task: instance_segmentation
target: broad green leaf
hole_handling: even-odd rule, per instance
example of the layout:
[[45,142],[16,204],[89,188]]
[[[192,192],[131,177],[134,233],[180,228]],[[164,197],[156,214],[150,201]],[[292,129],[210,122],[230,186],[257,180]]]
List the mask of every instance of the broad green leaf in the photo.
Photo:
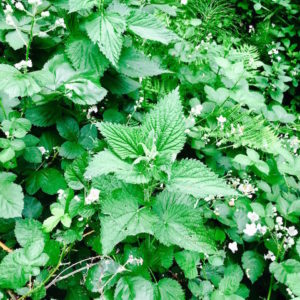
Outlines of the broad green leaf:
[[129,127],[121,124],[105,123],[102,122],[98,127],[102,134],[106,139],[109,145],[116,154],[123,159],[130,158],[135,158],[144,153],[141,150],[140,143],[142,143],[144,139],[140,127]]
[[183,250],[185,251],[177,252],[175,255],[175,259],[177,263],[183,271],[185,275],[186,278],[191,279],[196,278],[198,274],[197,267],[198,264],[200,259],[200,254],[196,252],[189,251]]
[[264,269],[265,265],[265,261],[263,257],[261,255],[254,251],[247,251],[243,253],[242,258],[242,262],[243,268],[249,279],[250,279],[252,283],[256,282],[259,277],[262,276]]
[[157,41],[167,45],[168,44],[179,39],[177,35],[173,32],[165,27],[163,23],[158,19],[154,16],[148,13],[146,13],[140,10],[134,10],[131,14],[127,20],[128,25],[128,29],[137,35],[144,39],[152,40],[153,41]]
[[237,195],[236,191],[226,184],[225,180],[221,179],[214,173],[207,168],[204,164],[197,160],[186,159],[174,163],[172,167],[171,174],[170,178],[166,186],[168,190],[173,191],[177,191],[181,193],[193,195],[195,197],[199,197],[203,198],[210,195],[221,196],[228,196]]
[[124,181],[128,183],[132,183],[136,184],[145,183],[149,182],[150,178],[145,174],[137,170],[135,166],[123,161],[109,151],[105,150],[105,151],[100,152],[93,157],[88,166],[85,173],[85,178],[89,179],[103,175],[109,174],[110,173],[114,173],[119,179]]
[[287,283],[287,285],[290,289],[294,295],[299,296],[300,296],[300,289],[299,285],[300,277],[300,273],[296,273],[292,274],[288,274],[287,279],[286,285]]
[[145,129],[145,135],[148,136],[153,129],[156,137],[156,148],[159,153],[164,154],[175,155],[182,150],[185,142],[185,132],[184,134],[185,126],[184,119],[181,102],[180,101],[178,88],[160,100],[153,110],[150,111],[145,117],[143,125]]
[[141,299],[146,300],[153,300],[153,287],[152,282],[149,281],[142,277],[138,276],[133,277],[127,276],[123,276],[125,277],[120,278],[116,286],[114,297],[115,300],[137,300]]
[[34,241],[38,241],[40,240],[44,241],[45,236],[44,235],[42,229],[42,224],[39,222],[35,220],[31,219],[27,219],[21,220],[23,219],[16,221],[15,231],[15,235],[18,242],[22,247],[27,247],[25,246],[34,242]]
[[82,155],[85,151],[83,147],[79,144],[76,142],[66,141],[66,142],[62,144],[59,150],[59,154],[63,157],[69,159],[74,159]]
[[190,206],[185,205],[176,194],[165,191],[157,196],[156,201],[153,206],[154,213],[158,216],[158,220],[154,225],[154,235],[159,241],[167,246],[175,244],[185,249],[202,253],[212,254],[215,253],[215,248],[214,243],[210,238],[204,226],[200,211]]
[[84,10],[91,9],[96,3],[96,1],[94,0],[70,0],[68,1],[69,7],[69,13],[75,12],[80,10]]
[[141,52],[137,51],[135,48],[131,47],[132,48],[125,48],[122,52],[119,60],[118,67],[118,71],[126,75],[127,76],[135,78],[159,75],[165,73],[169,73],[169,71],[162,68],[161,67],[159,62],[152,60],[146,56]]
[[1,76],[0,81],[0,90],[4,90],[6,94],[8,94],[10,98],[18,97],[31,96],[36,93],[38,93],[41,89],[40,85],[37,82],[32,75],[32,73],[23,74],[15,68],[9,65],[4,64],[0,64],[0,72]]
[[93,124],[87,124],[80,129],[80,133],[79,135],[78,142],[81,146],[87,150],[92,150],[94,147],[96,143],[97,139],[97,129],[95,125]]
[[57,121],[57,129],[60,135],[67,140],[73,141],[77,141],[79,134],[79,126],[77,122],[74,118],[70,117],[65,117]]
[[119,59],[122,47],[123,41],[122,35],[125,30],[126,25],[124,20],[119,14],[115,13],[108,13],[103,14],[94,16],[91,20],[88,21],[85,25],[86,30],[89,37],[94,43],[97,43],[101,51],[116,68]]
[[147,207],[139,207],[139,203],[142,199],[138,198],[139,194],[135,189],[127,191],[123,189],[121,189],[114,192],[111,198],[105,199],[102,203],[102,212],[105,216],[101,218],[101,240],[103,253],[107,254],[111,252],[115,245],[126,238],[128,236],[133,236],[142,233],[153,233],[153,224],[158,221],[156,218]]
[[[4,219],[17,217],[21,217],[22,212],[24,205],[24,200],[23,202],[24,197],[21,186],[14,183],[8,178],[1,180],[0,178],[0,218],[4,218]],[[4,173],[0,173],[0,174],[0,175]]]
[[[116,262],[110,259],[103,259],[96,265],[89,269],[86,279],[86,280],[85,284],[88,290],[92,292],[99,293],[104,285],[108,286],[109,287],[114,284],[117,280],[118,278],[119,277],[114,275],[122,272],[121,266]],[[111,277],[114,276],[114,278]]]
[[6,41],[14,50],[18,50],[26,46],[26,43],[28,43],[28,35],[19,30],[18,31],[18,32],[16,30],[8,32],[5,36],[5,39]]
[[225,269],[224,278],[223,277],[219,284],[219,289],[226,295],[230,295],[235,293],[238,289],[241,281],[243,277],[243,273],[239,265],[230,265]]
[[156,285],[155,295],[154,299],[157,300],[174,300],[172,299],[180,300],[184,300],[185,296],[181,286],[180,285],[176,280],[169,278],[164,278],[159,281]]
[[270,272],[273,274],[277,281],[281,282],[279,283],[287,284],[287,279],[289,274],[293,274],[300,273],[300,262],[294,259],[289,259],[285,261],[280,263],[276,262],[272,262],[270,266]]
[[99,76],[103,75],[104,71],[108,68],[109,62],[100,51],[98,45],[94,44],[86,37],[81,37],[75,36],[68,41],[66,47],[66,52],[75,69],[80,70],[84,72],[88,71],[96,71]]
[[25,196],[24,199],[24,208],[22,213],[24,217],[28,218],[32,218],[36,219],[39,218],[42,213],[43,209],[43,207],[39,201],[36,198],[28,196]]
[[67,167],[64,175],[67,183],[69,187],[75,190],[80,190],[84,188],[85,182],[84,173],[87,166],[87,158],[84,156],[75,160],[70,164]]

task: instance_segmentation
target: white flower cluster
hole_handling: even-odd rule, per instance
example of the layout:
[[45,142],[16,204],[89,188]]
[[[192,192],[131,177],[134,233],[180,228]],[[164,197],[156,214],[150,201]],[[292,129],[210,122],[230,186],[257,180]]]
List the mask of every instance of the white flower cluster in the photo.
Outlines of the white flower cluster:
[[247,216],[251,223],[246,224],[246,228],[242,231],[247,235],[250,236],[254,236],[257,232],[263,235],[266,233],[267,229],[267,227],[265,226],[263,226],[259,223],[255,223],[259,220],[259,216],[254,212],[248,212]]
[[294,153],[298,153],[297,152],[299,148],[299,141],[298,137],[295,136],[293,137],[289,140],[290,147]]
[[143,259],[141,258],[134,258],[133,255],[129,255],[129,257],[126,263],[127,264],[133,264],[142,265],[143,263]]
[[66,26],[63,18],[60,18],[55,21],[55,26],[58,27],[66,28]]
[[85,204],[87,204],[88,205],[93,203],[99,200],[99,198],[100,190],[96,189],[97,188],[92,188],[89,193],[85,199]]
[[23,4],[20,2],[16,2],[15,5],[16,8],[21,11],[25,11],[23,10],[25,9]]
[[44,11],[42,12],[41,13],[41,17],[49,17],[50,16],[50,12],[48,11]]
[[244,131],[244,126],[243,126],[239,124],[238,123],[236,129],[232,123],[231,125],[231,134],[233,134],[238,133],[240,136],[243,135]]
[[199,116],[201,113],[203,109],[203,106],[200,104],[197,105],[191,108],[191,115],[195,116]]
[[273,252],[272,251],[268,251],[268,253],[264,255],[264,259],[267,260],[275,261],[276,259],[276,258]]
[[275,226],[274,226],[276,238],[282,240],[284,249],[288,249],[292,247],[295,244],[294,237],[297,236],[298,232],[295,226],[285,227],[283,223],[283,219],[282,217],[277,215],[277,212],[275,206],[273,209],[275,220]]
[[27,67],[31,68],[32,66],[32,61],[30,60],[24,61],[26,60],[24,60],[20,61],[19,63],[17,63],[14,65],[16,69],[20,70],[25,68]]
[[189,0],[181,0],[181,4],[183,5],[187,5],[188,1]]
[[244,180],[243,183],[239,184],[238,189],[241,192],[246,196],[251,199],[255,193],[258,189],[253,186],[248,180]]
[[58,195],[58,199],[60,200],[64,199],[66,195],[65,196],[65,191],[61,189],[60,189],[57,191]]
[[218,124],[220,125],[221,129],[224,129],[224,125],[227,120],[226,118],[221,115],[218,117],[217,118]]

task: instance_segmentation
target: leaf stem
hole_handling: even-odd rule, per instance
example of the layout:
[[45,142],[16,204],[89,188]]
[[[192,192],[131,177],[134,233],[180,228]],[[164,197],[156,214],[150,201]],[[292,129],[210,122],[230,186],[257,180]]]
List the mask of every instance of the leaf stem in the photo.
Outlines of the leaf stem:
[[[34,14],[32,18],[30,30],[29,40],[26,46],[26,53],[25,57],[26,63],[28,62],[29,58],[29,56],[31,45],[33,38],[33,31],[35,23],[35,11]],[[25,68],[24,73],[27,73],[27,68],[28,68],[26,64]]]
[[7,119],[7,115],[3,104],[2,101],[1,97],[0,100],[0,107],[3,113],[5,119]]
[[0,241],[0,247],[5,251],[9,253],[13,252],[13,250],[5,245],[4,243]]

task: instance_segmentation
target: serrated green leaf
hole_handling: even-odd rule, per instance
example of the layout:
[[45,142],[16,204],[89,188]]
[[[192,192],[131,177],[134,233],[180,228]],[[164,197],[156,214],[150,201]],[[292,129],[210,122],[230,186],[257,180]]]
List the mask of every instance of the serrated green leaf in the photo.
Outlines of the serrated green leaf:
[[88,71],[96,71],[100,77],[104,72],[109,66],[109,61],[105,57],[100,51],[98,46],[93,43],[86,37],[79,37],[75,36],[68,40],[66,47],[66,52],[75,69],[80,70],[85,72]]
[[214,243],[207,234],[205,227],[203,225],[203,221],[200,212],[196,209],[190,206],[184,205],[176,194],[165,191],[158,195],[156,201],[153,206],[154,213],[158,216],[158,220],[154,225],[154,236],[162,243],[168,246],[174,244],[179,246],[185,249],[202,253],[212,254],[215,253],[215,248]]
[[64,175],[67,183],[69,187],[75,190],[80,190],[84,188],[85,180],[84,175],[85,169],[88,165],[86,156],[84,156],[79,158],[74,161],[67,167]]
[[122,52],[118,64],[118,71],[130,77],[137,78],[141,77],[154,76],[171,72],[160,67],[160,63],[156,61],[152,60],[146,56],[141,52],[136,50],[136,49],[132,47],[130,48],[125,48]]
[[170,300],[174,299],[179,300],[184,300],[185,296],[181,286],[180,285],[177,281],[170,278],[164,278],[159,281],[156,285],[155,297],[153,298],[156,300]]
[[170,178],[166,186],[168,190],[173,191],[177,191],[181,193],[193,195],[195,197],[199,197],[203,198],[210,195],[221,196],[230,196],[237,195],[237,192],[227,185],[226,182],[211,171],[204,164],[197,160],[187,159],[173,163],[175,164],[172,167],[171,174]]
[[140,127],[129,127],[121,124],[105,123],[102,122],[98,127],[102,134],[106,139],[109,145],[115,153],[123,159],[130,158],[136,158],[143,153],[139,144],[143,141],[143,137],[142,132]]
[[156,137],[156,148],[159,153],[164,154],[175,155],[182,150],[185,142],[185,132],[184,134],[185,127],[184,118],[182,110],[182,106],[180,102],[178,88],[170,93],[161,100],[159,102],[152,111],[145,116],[145,120],[143,126],[145,129],[145,135],[148,136],[153,129]]
[[96,1],[94,0],[70,0],[68,1],[69,7],[69,11],[70,13],[75,12],[80,10],[84,10],[91,9],[96,3]]
[[109,174],[110,173],[114,173],[119,179],[129,183],[137,184],[149,182],[150,178],[146,175],[137,170],[135,166],[123,161],[109,151],[106,150],[98,153],[93,157],[88,166],[85,173],[85,178],[89,179],[103,175]]
[[101,240],[103,253],[107,254],[112,251],[113,247],[128,236],[133,236],[142,233],[153,233],[153,225],[157,220],[156,218],[147,207],[139,207],[139,203],[142,199],[137,198],[139,194],[135,189],[127,191],[123,189],[114,192],[111,198],[105,199],[102,203],[102,212],[105,216],[101,220]]
[[69,159],[74,159],[82,155],[85,151],[83,147],[79,144],[76,142],[66,141],[66,142],[62,144],[59,150],[59,154],[63,157]]
[[153,287],[151,282],[142,277],[138,276],[133,277],[127,276],[123,276],[118,282],[116,286],[114,297],[115,300],[139,300],[137,299],[153,300]]
[[144,39],[152,40],[153,41],[157,41],[167,45],[171,42],[178,40],[178,36],[170,30],[166,28],[162,22],[154,16],[148,13],[146,13],[140,10],[135,10],[130,15],[127,20],[128,25],[128,29],[137,35]]
[[252,283],[256,282],[258,278],[262,275],[264,270],[265,264],[264,258],[261,255],[254,251],[247,251],[243,253],[242,258],[242,262],[243,268],[245,271],[248,277],[251,281]]
[[230,295],[235,293],[238,289],[241,281],[243,277],[243,273],[239,265],[230,265],[225,269],[224,278],[220,281],[219,286],[220,291],[226,295]]
[[15,68],[9,65],[4,64],[0,64],[0,72],[1,76],[0,81],[0,90],[4,90],[6,94],[12,98],[17,97],[31,96],[36,93],[37,93],[41,90],[40,86],[32,75],[32,73],[23,74]]
[[175,255],[175,259],[177,263],[183,271],[185,275],[186,278],[191,279],[196,278],[198,274],[197,267],[198,264],[200,259],[200,254],[196,252],[189,251],[183,250],[185,251],[177,252]]
[[[23,201],[24,197],[21,186],[14,183],[7,179],[5,180],[0,180],[0,218],[4,218],[5,219],[10,218],[19,217],[21,216],[24,205]],[[1,175],[3,172],[0,173]]]
[[279,283],[287,284],[287,279],[289,274],[293,274],[300,273],[300,262],[294,259],[289,259],[285,261],[280,263],[276,262],[272,262],[269,268],[271,273],[273,274],[277,281],[281,282]]
[[125,30],[125,21],[119,14],[115,13],[108,13],[110,12],[100,15],[95,15],[92,19],[85,24],[85,27],[89,37],[94,43],[97,43],[101,51],[116,68],[119,59],[123,42],[122,34]]

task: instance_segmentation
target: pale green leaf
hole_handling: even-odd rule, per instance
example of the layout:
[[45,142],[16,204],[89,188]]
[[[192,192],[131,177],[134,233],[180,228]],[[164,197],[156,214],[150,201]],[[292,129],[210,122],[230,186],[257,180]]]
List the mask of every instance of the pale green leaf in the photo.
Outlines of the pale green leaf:
[[177,191],[181,193],[193,195],[195,197],[199,197],[203,198],[210,195],[221,196],[228,196],[237,195],[237,192],[230,187],[224,180],[220,178],[214,173],[207,168],[204,164],[197,160],[190,159],[186,159],[174,163],[172,167],[171,176],[166,186],[168,190],[173,191]]
[[159,281],[156,285],[157,288],[155,297],[153,298],[156,300],[174,300],[172,299],[180,300],[184,300],[185,296],[181,286],[176,280],[169,278],[164,278]]
[[198,264],[200,259],[200,254],[196,252],[189,251],[183,250],[185,251],[177,252],[175,255],[175,259],[177,263],[183,271],[185,275],[186,278],[191,279],[196,278],[198,274],[197,267]]
[[69,11],[70,13],[75,12],[80,10],[84,10],[91,9],[96,3],[96,1],[94,0],[70,0],[68,1],[69,7]]
[[265,261],[263,257],[261,255],[254,251],[247,251],[243,253],[242,258],[242,262],[243,268],[245,271],[248,277],[251,281],[252,283],[256,282],[259,277],[262,276],[264,269],[265,265]]

